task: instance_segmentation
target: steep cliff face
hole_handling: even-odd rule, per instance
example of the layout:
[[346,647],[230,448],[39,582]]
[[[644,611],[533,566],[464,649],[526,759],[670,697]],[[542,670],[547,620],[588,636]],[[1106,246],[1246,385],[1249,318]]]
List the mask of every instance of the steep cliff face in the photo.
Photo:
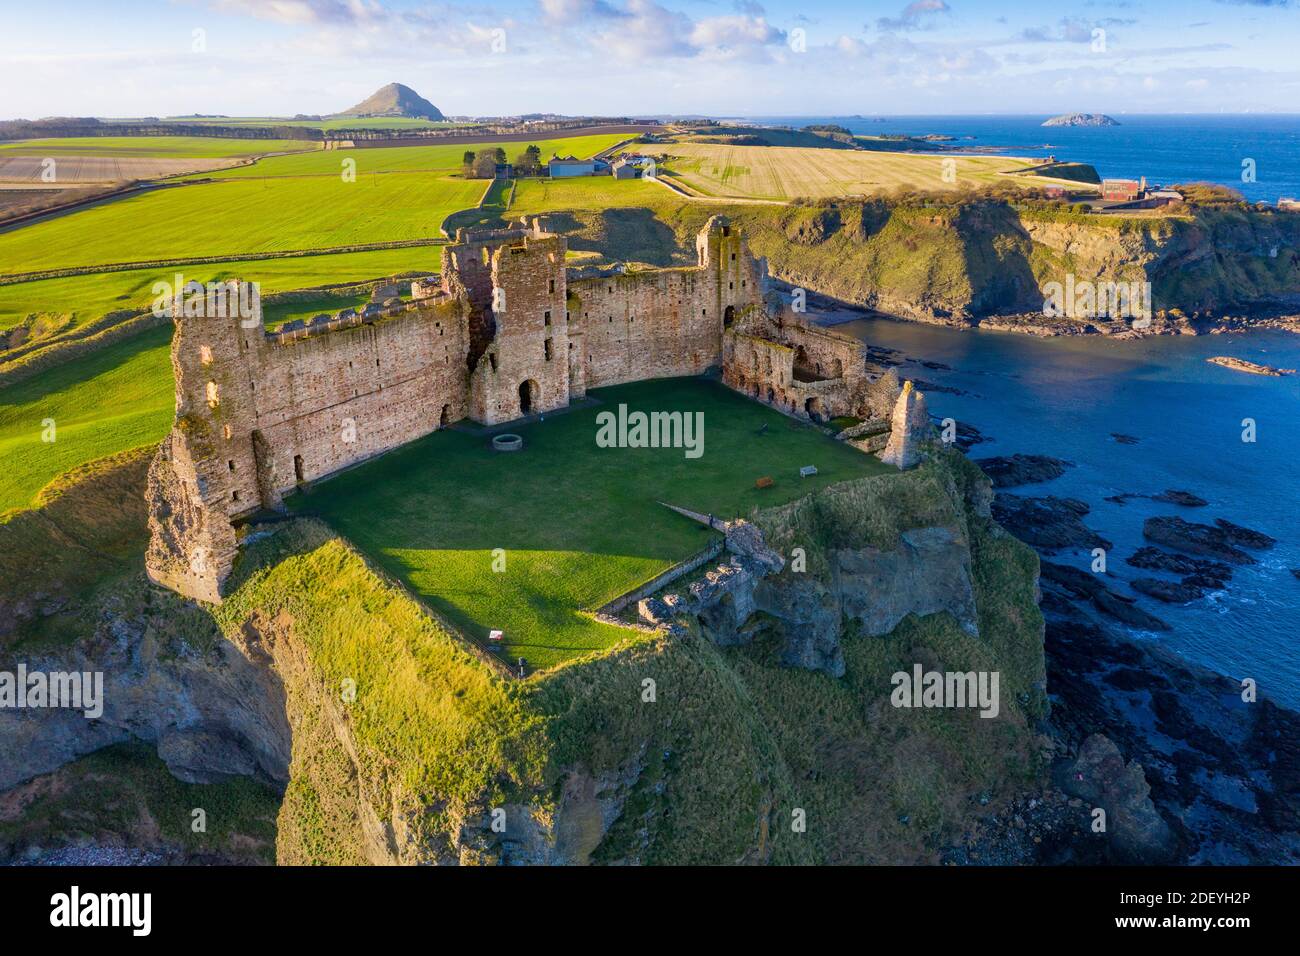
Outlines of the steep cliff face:
[[[1189,207],[1176,215],[1141,217],[1087,215],[1043,207],[1016,208],[999,201],[977,201],[934,207],[875,201],[744,210],[731,215],[742,224],[756,253],[768,257],[774,275],[795,285],[884,312],[925,321],[970,324],[989,317],[1042,312],[1045,283],[1066,281],[1113,282],[1150,281],[1153,310],[1214,311],[1289,301],[1300,294],[1300,257],[1294,250],[1300,238],[1300,215],[1256,209]],[[1110,331],[1102,321],[1095,330]]]

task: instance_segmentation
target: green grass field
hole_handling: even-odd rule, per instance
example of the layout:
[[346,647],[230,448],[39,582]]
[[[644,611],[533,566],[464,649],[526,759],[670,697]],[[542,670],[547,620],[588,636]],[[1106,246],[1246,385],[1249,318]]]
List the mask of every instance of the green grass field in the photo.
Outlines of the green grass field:
[[429,175],[359,177],[354,183],[328,178],[220,182],[160,189],[41,222],[0,235],[0,258],[6,273],[162,259],[332,247],[374,242],[439,237],[442,222],[450,213],[476,204],[483,191],[484,183]]
[[[41,372],[33,378],[0,388],[0,481],[0,512],[29,507],[36,493],[53,479],[82,464],[112,453],[161,440],[170,426],[175,406],[169,352],[171,329],[169,325],[110,345],[83,357]],[[47,418],[54,420],[54,442],[43,441]]]
[[209,158],[241,157],[293,150],[320,150],[320,143],[308,140],[267,140],[180,136],[71,137],[21,140],[0,144],[0,154],[17,154],[51,156],[119,156]]
[[419,172],[460,173],[464,152],[501,147],[511,161],[529,145],[538,145],[544,163],[553,152],[586,158],[629,138],[626,134],[598,134],[587,136],[537,140],[530,142],[496,142],[418,146],[361,148],[323,151],[291,156],[271,157],[251,166],[212,172],[203,176],[230,179],[272,176],[338,176],[344,160],[354,160],[358,175],[388,172]]
[[0,330],[9,328],[30,314],[45,313],[71,314],[74,326],[116,310],[149,307],[154,298],[153,284],[162,280],[172,284],[178,271],[186,278],[204,282],[239,278],[260,283],[263,294],[348,282],[370,280],[410,271],[437,272],[440,260],[438,247],[411,247],[405,248],[195,265],[162,269],[155,268],[91,274],[0,285]]
[[[593,391],[601,403],[519,427],[527,446],[518,454],[494,453],[483,436],[444,430],[325,482],[289,500],[293,509],[320,515],[474,639],[484,642],[491,628],[504,630],[506,658],[525,657],[533,670],[611,646],[628,632],[579,613],[593,610],[708,545],[711,532],[655,503],[662,500],[727,517],[746,514],[755,507],[778,504],[821,486],[887,470],[878,461],[717,384],[699,379],[672,379]],[[602,449],[595,446],[597,412],[616,409],[619,403],[646,410],[701,411],[704,415],[704,454],[690,461],[680,449]],[[493,549],[505,551],[506,571],[493,572]],[[766,474],[777,480],[773,488],[757,490],[753,482]],[[818,477],[799,479],[799,466],[816,464]]]

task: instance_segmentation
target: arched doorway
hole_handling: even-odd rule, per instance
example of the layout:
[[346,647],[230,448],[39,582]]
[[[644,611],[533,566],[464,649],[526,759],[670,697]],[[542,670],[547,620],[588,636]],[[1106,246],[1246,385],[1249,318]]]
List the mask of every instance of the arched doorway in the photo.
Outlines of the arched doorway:
[[529,379],[521,383],[519,387],[519,404],[521,417],[532,414],[535,409],[538,397],[538,384],[533,380]]
[[451,423],[450,420],[451,409],[449,404],[444,404],[441,411],[439,427],[446,427]]
[[734,306],[729,305],[725,307],[723,316],[724,320],[724,328],[729,328],[733,325],[735,318],[735,311]]
[[815,396],[807,399],[805,403],[805,410],[809,417],[815,422],[821,422],[826,420],[825,407],[821,399]]

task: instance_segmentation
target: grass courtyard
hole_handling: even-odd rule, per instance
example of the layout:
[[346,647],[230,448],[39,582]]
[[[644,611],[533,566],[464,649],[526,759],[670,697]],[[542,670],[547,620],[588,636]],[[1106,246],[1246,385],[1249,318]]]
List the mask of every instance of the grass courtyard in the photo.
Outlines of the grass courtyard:
[[[492,452],[485,437],[455,430],[441,431],[325,482],[288,501],[293,510],[319,515],[474,639],[486,645],[490,629],[504,630],[504,657],[512,662],[522,655],[532,672],[608,647],[630,634],[586,614],[707,546],[712,532],[660,506],[660,500],[729,518],[794,499],[818,487],[887,471],[877,460],[708,380],[672,378],[592,391],[599,403],[517,428],[527,444],[521,453]],[[621,402],[633,409],[704,413],[703,456],[688,460],[681,449],[617,449],[596,447],[597,413],[615,411]],[[494,548],[505,551],[505,571],[493,571]],[[775,486],[760,490],[753,484],[760,475],[775,478]],[[818,476],[800,480],[798,468],[816,464]]]

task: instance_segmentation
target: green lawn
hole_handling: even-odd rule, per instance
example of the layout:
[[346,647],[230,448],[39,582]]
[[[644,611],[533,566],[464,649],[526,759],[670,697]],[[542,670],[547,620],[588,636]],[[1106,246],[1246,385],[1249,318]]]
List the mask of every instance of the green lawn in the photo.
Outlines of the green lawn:
[[152,288],[156,281],[174,282],[175,272],[203,283],[236,278],[260,282],[263,294],[340,283],[365,281],[407,272],[437,272],[440,265],[440,249],[428,247],[403,248],[285,258],[250,260],[160,269],[155,268],[91,274],[0,285],[0,330],[9,328],[29,314],[48,312],[73,315],[74,326],[116,310],[149,307],[155,297]]
[[[0,512],[29,507],[38,491],[57,476],[93,459],[162,439],[173,419],[174,399],[169,353],[170,325],[114,344],[80,358],[44,371],[30,379],[0,389],[0,479]],[[55,442],[42,441],[45,419],[54,419]]]
[[[876,460],[710,381],[674,378],[593,391],[601,403],[518,428],[527,445],[519,454],[493,452],[483,437],[448,429],[317,485],[311,492],[290,498],[291,508],[323,517],[477,641],[485,641],[490,628],[504,630],[506,658],[526,657],[531,669],[546,667],[610,646],[628,633],[578,612],[595,609],[709,544],[710,532],[656,504],[662,500],[727,517],[787,501],[820,486],[887,470]],[[704,454],[692,461],[679,449],[600,449],[595,444],[597,412],[616,409],[621,401],[635,409],[704,412]],[[493,572],[493,549],[505,550],[506,571]],[[766,474],[777,481],[773,488],[755,490],[755,479]],[[799,466],[816,464],[818,477],[799,479]]]
[[128,156],[194,158],[216,158],[239,157],[294,150],[320,150],[320,143],[307,140],[269,140],[179,136],[99,137],[91,136],[19,140],[0,144],[0,153],[49,156]]
[[439,237],[441,223],[451,212],[475,205],[484,190],[484,183],[425,174],[404,176],[359,176],[355,182],[324,178],[221,182],[159,189],[0,234],[0,260],[6,273],[102,264],[344,246],[350,244]]

